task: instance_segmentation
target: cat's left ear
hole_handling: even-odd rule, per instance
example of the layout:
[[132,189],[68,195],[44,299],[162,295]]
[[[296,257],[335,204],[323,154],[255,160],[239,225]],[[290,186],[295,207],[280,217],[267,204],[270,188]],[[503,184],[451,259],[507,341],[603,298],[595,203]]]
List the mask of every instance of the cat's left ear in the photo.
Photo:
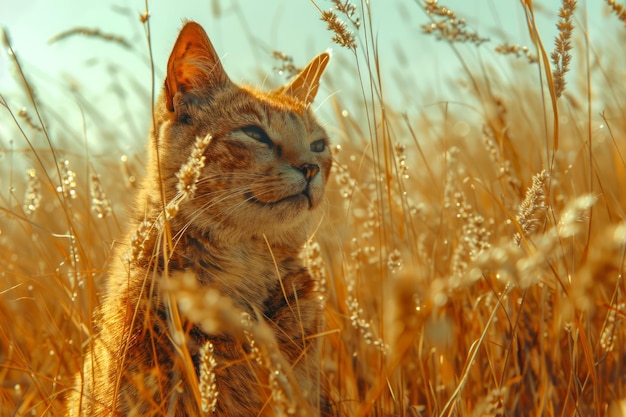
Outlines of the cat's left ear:
[[166,103],[169,111],[174,111],[174,96],[179,92],[183,94],[198,88],[213,88],[227,84],[229,79],[212,44],[203,28],[197,22],[189,21],[182,28],[171,53],[167,68],[167,75],[165,81]]
[[318,91],[320,79],[330,59],[330,55],[327,51],[315,57],[304,69],[300,71],[290,83],[280,88],[275,92],[289,95],[308,105],[312,103]]

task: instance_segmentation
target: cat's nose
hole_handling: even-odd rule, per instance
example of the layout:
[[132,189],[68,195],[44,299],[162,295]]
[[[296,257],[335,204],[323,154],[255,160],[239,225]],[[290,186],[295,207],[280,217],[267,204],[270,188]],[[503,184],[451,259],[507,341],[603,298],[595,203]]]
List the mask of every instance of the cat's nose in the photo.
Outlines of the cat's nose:
[[312,178],[319,172],[320,168],[318,165],[314,164],[304,163],[299,168],[300,170],[304,175],[307,182],[311,181]]

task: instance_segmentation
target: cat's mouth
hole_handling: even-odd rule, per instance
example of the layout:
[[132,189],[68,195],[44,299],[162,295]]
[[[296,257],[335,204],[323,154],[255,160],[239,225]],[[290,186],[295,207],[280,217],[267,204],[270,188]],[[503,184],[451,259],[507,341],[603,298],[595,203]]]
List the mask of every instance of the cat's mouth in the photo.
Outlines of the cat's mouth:
[[310,210],[316,207],[317,205],[313,199],[308,186],[302,191],[302,192],[284,197],[277,200],[269,201],[265,201],[261,200],[251,192],[245,193],[245,197],[246,201],[266,207],[271,207],[286,203],[296,203],[302,199],[306,199],[308,204],[308,209]]

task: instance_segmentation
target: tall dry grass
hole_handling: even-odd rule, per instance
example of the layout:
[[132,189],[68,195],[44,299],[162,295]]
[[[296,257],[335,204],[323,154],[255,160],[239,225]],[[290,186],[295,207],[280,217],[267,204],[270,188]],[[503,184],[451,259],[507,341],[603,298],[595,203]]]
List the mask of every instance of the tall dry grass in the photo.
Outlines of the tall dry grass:
[[[380,72],[379,49],[373,29],[376,18],[366,2],[333,1],[333,10],[318,2],[320,16],[328,26],[327,36],[349,51],[352,61],[329,71],[327,91],[335,91],[344,78],[359,74],[357,88],[330,98],[335,116],[324,121],[333,137],[335,165],[328,189],[327,219],[303,254],[312,272],[324,283],[326,328],[320,336],[323,344],[323,375],[338,415],[461,416],[626,416],[626,288],[623,277],[626,266],[626,161],[626,92],[623,54],[611,53],[611,43],[591,45],[580,6],[572,0],[542,5],[552,13],[558,29],[556,39],[545,38],[535,23],[537,11],[531,2],[521,2],[532,44],[520,47],[478,32],[453,10],[431,0],[407,5],[424,22],[424,36],[436,36],[442,46],[458,54],[459,80],[445,80],[457,93],[448,101],[414,109],[395,109],[387,105],[388,77]],[[11,136],[1,138],[2,178],[0,217],[0,402],[2,415],[62,415],[63,400],[94,332],[90,316],[98,300],[111,244],[124,230],[125,211],[137,176],[142,174],[141,152],[127,155],[114,147],[101,154],[91,153],[85,137],[64,125],[21,71],[18,56],[13,59],[27,108],[16,108],[14,97],[2,96],[2,119],[15,129]],[[585,6],[608,8],[607,21],[624,18],[620,4],[609,0]],[[409,74],[407,90],[421,83],[419,74]],[[466,44],[483,52],[481,61],[475,62]],[[623,43],[624,28],[606,36]],[[98,121],[98,110],[86,109],[87,117]],[[293,66],[286,54],[275,55]],[[112,134],[102,125],[102,136]]]

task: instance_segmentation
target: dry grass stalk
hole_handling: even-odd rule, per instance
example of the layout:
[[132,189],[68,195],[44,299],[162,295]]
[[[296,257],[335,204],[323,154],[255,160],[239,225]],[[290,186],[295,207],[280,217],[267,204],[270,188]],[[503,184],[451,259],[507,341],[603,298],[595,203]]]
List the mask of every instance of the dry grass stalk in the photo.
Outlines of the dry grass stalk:
[[516,232],[514,236],[514,243],[519,246],[523,238],[529,237],[532,233],[536,231],[538,226],[545,216],[547,208],[545,205],[545,193],[548,186],[548,181],[549,177],[546,171],[542,170],[541,172],[533,176],[531,186],[527,189],[525,197],[520,205],[516,217],[516,221],[522,233]]
[[354,329],[356,329],[363,338],[365,344],[373,346],[384,354],[388,351],[388,347],[382,338],[378,337],[374,334],[375,328],[372,321],[367,319],[365,316],[365,312],[360,304],[356,294],[355,283],[352,279],[348,284],[348,291],[345,302],[347,310],[349,314],[350,321]]
[[[17,71],[15,78],[29,97],[36,108],[38,101],[37,95],[33,87],[22,70],[22,67],[14,49],[13,49],[9,35],[6,30],[2,30],[2,43],[6,48],[8,54]],[[36,126],[40,128],[45,127],[35,125],[31,120],[29,115],[25,108],[23,108],[17,113],[22,113],[21,117],[25,117],[28,124],[33,128]],[[0,103],[7,109],[9,109],[5,98],[0,93]]]
[[149,237],[152,232],[153,226],[148,220],[144,219],[133,233],[130,238],[130,247],[127,253],[127,262],[130,264],[142,259],[144,257],[145,249],[145,245]]
[[618,18],[620,20],[626,25],[626,8],[622,5],[618,3],[614,0],[605,0],[607,4],[611,9],[611,10]]
[[610,308],[602,334],[601,332],[600,343],[601,347],[607,352],[612,352],[615,348],[618,329],[622,324],[622,320],[626,315],[626,304],[622,302],[618,305]]
[[293,57],[284,53],[280,51],[272,51],[272,57],[279,62],[281,66],[273,68],[281,75],[285,74],[287,78],[291,78],[300,72],[302,68],[296,66],[293,62]]
[[321,299],[321,305],[323,306],[326,301],[328,280],[327,279],[327,267],[323,257],[321,247],[317,241],[309,240],[305,246],[302,255],[305,265],[316,282],[315,290],[319,295]]
[[90,189],[92,209],[96,214],[98,218],[105,218],[111,215],[112,211],[111,203],[105,193],[102,185],[100,180],[100,176],[94,173],[92,173],[90,177]]
[[490,39],[482,37],[475,32],[468,31],[465,19],[459,18],[455,12],[445,6],[438,5],[438,0],[424,0],[424,9],[427,14],[432,17],[432,23],[422,25],[423,32],[427,34],[434,34],[438,40],[446,40],[451,43],[458,42],[465,42],[474,44],[478,46]]
[[179,171],[175,174],[179,181],[177,185],[178,194],[172,200],[168,202],[158,219],[158,225],[162,228],[165,222],[169,221],[178,213],[180,204],[193,198],[197,188],[197,182],[201,174],[201,170],[204,166],[206,157],[203,155],[206,149],[209,145],[212,139],[212,135],[208,134],[203,137],[197,137],[189,157],[187,161],[180,167]]
[[497,168],[497,175],[499,179],[504,179],[509,186],[515,191],[520,190],[521,188],[521,180],[516,176],[515,172],[512,168],[511,160],[507,159],[503,154],[498,145],[493,128],[488,126],[483,126],[482,132],[483,134],[483,143],[485,148],[489,155],[491,162],[495,164]]
[[24,213],[27,215],[32,215],[40,207],[42,198],[41,191],[41,183],[35,169],[30,169],[27,173],[27,189],[25,193],[23,207]]
[[571,60],[571,56],[570,52],[572,48],[571,42],[574,25],[572,23],[573,15],[576,8],[576,0],[563,0],[562,6],[559,11],[559,20],[556,25],[559,33],[555,39],[555,49],[550,55],[553,66],[553,70],[552,75],[556,97],[559,98],[565,89],[566,82],[565,75],[568,71]]
[[491,247],[490,241],[491,231],[486,227],[488,223],[483,216],[475,212],[474,208],[468,203],[464,193],[458,191],[454,193],[454,201],[453,205],[454,215],[460,225],[457,238],[458,242],[454,249],[451,259],[451,269],[453,276],[459,278],[463,276],[467,270],[468,264],[473,261],[482,253]]
[[524,55],[527,59],[530,64],[538,63],[537,57],[531,52],[527,46],[521,46],[517,44],[512,44],[505,43],[496,46],[495,51],[499,53],[504,55],[508,55],[512,54],[518,57]]
[[409,167],[407,164],[406,145],[400,143],[396,143],[394,147],[399,174],[402,179],[409,179],[409,175],[410,171]]
[[318,8],[321,14],[321,20],[327,23],[327,30],[333,32],[334,34],[331,40],[341,46],[355,51],[357,47],[355,35],[348,28],[347,24],[337,16],[336,12],[343,14],[352,24],[357,31],[360,26],[360,19],[356,14],[356,6],[352,4],[347,0],[343,2],[340,0],[332,0],[334,4],[334,8],[327,11],[324,11]]
[[597,202],[597,198],[590,194],[585,194],[570,200],[567,205],[563,210],[557,226],[557,231],[559,239],[565,239],[574,237],[579,233],[583,225],[589,221],[589,211],[593,205]]
[[57,192],[63,194],[67,198],[71,199],[75,199],[78,197],[77,182],[76,184],[77,175],[74,171],[70,170],[69,166],[70,164],[68,160],[65,160],[59,163],[59,168],[61,176],[61,184],[56,187]]
[[150,17],[150,13],[146,11],[147,12],[142,12],[139,17],[139,21],[143,24],[147,22],[148,21]]
[[348,28],[345,22],[343,22],[331,9],[330,11],[321,11],[321,20],[327,23],[327,29],[334,33],[332,40],[334,42],[341,46],[345,47],[349,49],[356,50],[356,40],[354,35]]
[[102,32],[101,30],[97,28],[76,27],[62,32],[50,38],[49,43],[54,43],[76,35],[80,35],[88,37],[101,39],[105,41],[117,44],[127,49],[132,50],[134,45],[121,36]]
[[216,376],[214,371],[218,364],[213,356],[213,344],[209,341],[207,341],[204,346],[200,348],[200,367],[199,386],[202,402],[202,411],[205,413],[211,413],[215,412],[219,394],[216,383]]
[[18,115],[18,116],[24,120],[31,129],[41,132],[42,128],[34,123],[31,116],[26,109],[27,108],[23,108],[19,110]]
[[120,166],[121,174],[125,181],[123,181],[132,187],[135,187],[137,183],[137,178],[132,169],[128,161],[128,155],[122,155],[120,159]]
[[212,139],[212,135],[208,134],[203,137],[197,137],[192,149],[191,153],[186,163],[182,165],[176,175],[179,180],[177,187],[183,200],[192,199],[197,188],[196,184],[201,173],[201,170],[204,166],[206,158],[204,154]]
[[343,14],[352,24],[357,30],[360,28],[360,17],[356,13],[358,8],[348,0],[343,1],[341,0],[332,0],[335,6],[335,10]]

